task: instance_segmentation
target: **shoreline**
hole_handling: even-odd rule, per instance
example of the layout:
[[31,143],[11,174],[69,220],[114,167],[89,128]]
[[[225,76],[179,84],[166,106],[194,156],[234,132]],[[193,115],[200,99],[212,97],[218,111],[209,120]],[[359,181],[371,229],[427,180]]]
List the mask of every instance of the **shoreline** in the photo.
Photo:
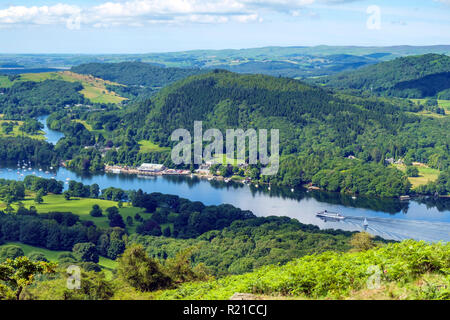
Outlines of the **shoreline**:
[[238,179],[234,178],[227,178],[220,176],[215,176],[211,174],[205,174],[193,172],[189,170],[173,169],[167,169],[160,171],[151,172],[147,171],[141,171],[136,168],[125,166],[113,166],[105,165],[104,171],[107,173],[122,174],[127,174],[143,176],[163,176],[167,175],[174,176],[188,176],[211,180],[230,182],[230,181],[246,183],[251,183],[251,181],[247,178]]
[[[253,185],[257,188],[261,185],[268,185],[270,191],[270,183],[260,182],[255,183],[249,178],[236,179],[236,178],[227,178],[210,174],[202,174],[189,171],[191,170],[171,169],[164,169],[164,170],[155,172],[141,171],[136,168],[125,166],[113,166],[105,165],[104,171],[107,173],[122,174],[128,174],[140,176],[163,176],[167,175],[176,176],[187,176],[196,177],[202,179],[206,179],[210,181],[214,180],[216,181],[233,182]],[[431,196],[417,194],[412,194],[391,198],[392,199],[397,199],[401,201],[406,201],[413,200],[414,198],[433,197]],[[305,184],[301,187],[309,191],[314,191],[329,192],[311,184]],[[440,195],[436,198],[449,199],[450,195]],[[345,194],[354,197],[365,197],[365,195]],[[290,187],[292,192],[296,191],[294,187],[287,186],[286,187]]]

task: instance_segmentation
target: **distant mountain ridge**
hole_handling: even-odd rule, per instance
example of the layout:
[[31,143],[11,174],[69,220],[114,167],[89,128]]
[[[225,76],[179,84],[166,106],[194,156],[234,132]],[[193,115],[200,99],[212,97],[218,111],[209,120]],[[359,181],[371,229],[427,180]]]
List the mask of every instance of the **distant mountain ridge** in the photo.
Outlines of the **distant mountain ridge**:
[[[450,55],[450,45],[422,46],[401,46],[379,47],[345,46],[333,46],[321,45],[312,47],[304,46],[292,46],[288,47],[272,46],[257,48],[206,50],[195,50],[175,52],[166,52],[135,54],[88,54],[84,55],[76,54],[42,54],[28,55],[24,54],[8,55],[0,55],[0,64],[19,64],[28,68],[71,67],[83,64],[94,63],[142,62],[165,67],[215,69],[222,68],[241,73],[261,73],[276,76],[283,76],[303,78],[328,75],[347,70],[353,70],[364,65],[393,59],[404,56],[425,54],[431,52]],[[346,55],[358,61],[350,64]]]

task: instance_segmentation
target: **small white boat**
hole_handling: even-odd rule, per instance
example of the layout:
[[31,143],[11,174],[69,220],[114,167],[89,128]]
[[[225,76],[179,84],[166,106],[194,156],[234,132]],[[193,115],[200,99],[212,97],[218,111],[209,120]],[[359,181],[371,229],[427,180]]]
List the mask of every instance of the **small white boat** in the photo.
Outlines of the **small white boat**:
[[367,220],[365,217],[363,224],[364,227],[367,227],[369,225]]
[[352,199],[355,200],[358,198],[356,196],[352,196]]
[[327,210],[317,213],[316,214],[317,217],[322,218],[327,218],[340,220],[344,220],[345,218],[346,217],[339,213],[329,212]]
[[294,188],[293,189],[292,187],[291,192],[294,192]]

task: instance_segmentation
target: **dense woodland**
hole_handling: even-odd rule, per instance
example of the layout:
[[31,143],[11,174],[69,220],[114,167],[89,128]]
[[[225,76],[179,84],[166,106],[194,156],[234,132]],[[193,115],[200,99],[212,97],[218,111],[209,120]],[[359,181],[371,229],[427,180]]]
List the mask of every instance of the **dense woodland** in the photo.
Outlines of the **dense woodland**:
[[167,68],[147,63],[137,62],[124,62],[120,63],[95,63],[83,64],[72,68],[71,71],[81,74],[93,75],[100,78],[124,85],[126,86],[110,86],[109,88],[125,97],[132,97],[152,94],[161,88],[172,83],[190,76],[207,72],[208,71],[197,69]]
[[83,88],[80,83],[74,83],[56,80],[47,80],[40,82],[17,82],[10,88],[6,88],[0,89],[4,94],[0,95],[0,113],[4,114],[7,119],[20,119],[34,117],[47,114],[62,109],[67,105],[80,104],[86,102],[85,98],[79,93]]
[[450,57],[446,55],[430,54],[425,55],[404,57],[370,66],[364,67],[358,70],[341,73],[327,77],[321,78],[316,81],[338,89],[349,89],[361,91],[369,91],[375,94],[386,96],[395,96],[405,98],[420,98],[433,97],[441,99],[450,99]]

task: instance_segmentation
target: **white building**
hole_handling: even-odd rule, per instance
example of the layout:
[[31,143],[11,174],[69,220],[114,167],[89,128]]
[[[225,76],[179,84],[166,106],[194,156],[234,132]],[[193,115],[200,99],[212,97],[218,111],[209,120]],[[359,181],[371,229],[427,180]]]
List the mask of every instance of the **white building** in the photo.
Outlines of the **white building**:
[[160,164],[143,163],[138,169],[139,171],[146,172],[160,172],[164,170],[165,169],[164,165]]

